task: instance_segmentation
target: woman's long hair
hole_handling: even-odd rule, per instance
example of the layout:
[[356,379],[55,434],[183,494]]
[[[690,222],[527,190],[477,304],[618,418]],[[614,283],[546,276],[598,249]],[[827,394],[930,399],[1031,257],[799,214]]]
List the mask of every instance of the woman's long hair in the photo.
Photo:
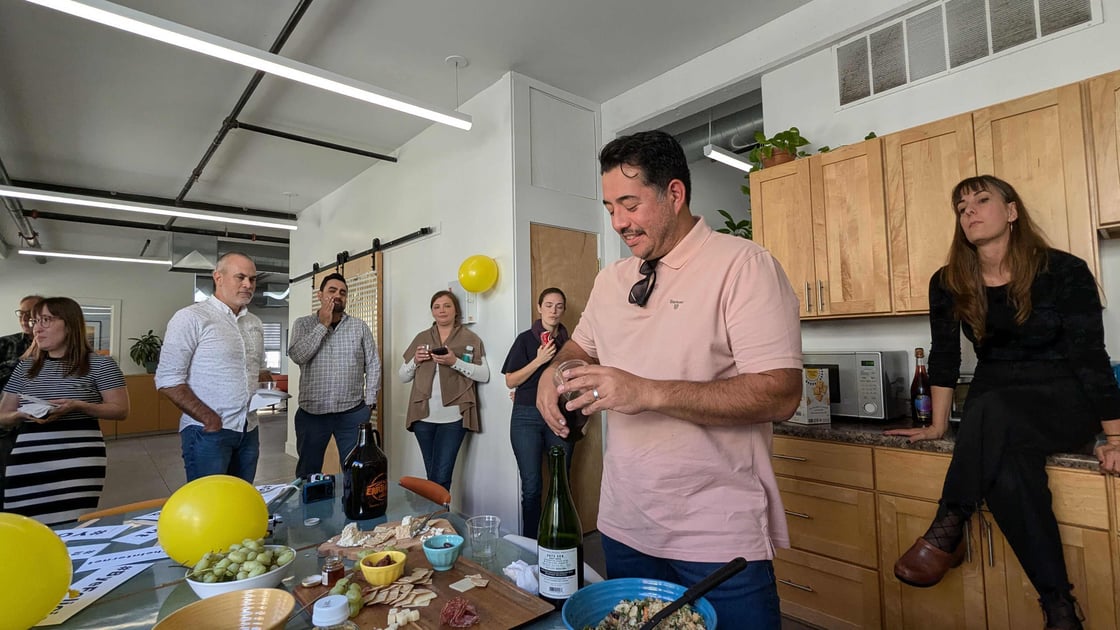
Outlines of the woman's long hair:
[[969,242],[960,223],[957,207],[965,193],[972,194],[984,191],[1001,196],[1005,203],[1015,203],[1018,217],[1012,224],[1006,256],[1003,263],[1012,275],[1008,290],[1010,304],[1016,310],[1015,321],[1022,325],[1032,313],[1031,288],[1037,275],[1047,265],[1049,244],[1030,217],[1027,207],[1013,187],[1005,181],[990,175],[981,175],[964,179],[954,187],[952,194],[952,208],[957,220],[946,269],[942,277],[943,287],[953,296],[955,317],[971,327],[978,343],[985,337],[988,306],[986,289],[983,279],[976,246]]
[[[64,344],[65,350],[61,360],[66,367],[65,376],[84,376],[89,373],[90,367],[89,359],[91,351],[85,335],[85,320],[80,306],[74,300],[64,297],[54,297],[42,300],[34,309],[35,317],[39,318],[45,314],[57,318],[53,326],[63,326],[65,330]],[[36,378],[48,356],[46,351],[40,349],[34,356],[28,374],[28,378]]]

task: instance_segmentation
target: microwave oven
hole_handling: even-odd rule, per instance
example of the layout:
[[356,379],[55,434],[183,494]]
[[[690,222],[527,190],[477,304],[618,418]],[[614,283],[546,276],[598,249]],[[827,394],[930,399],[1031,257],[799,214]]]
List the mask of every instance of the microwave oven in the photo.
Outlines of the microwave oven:
[[908,393],[906,389],[909,360],[909,353],[905,351],[829,351],[829,352],[803,352],[804,368],[826,368],[828,372],[831,416],[835,417],[862,420],[891,420],[908,415]]

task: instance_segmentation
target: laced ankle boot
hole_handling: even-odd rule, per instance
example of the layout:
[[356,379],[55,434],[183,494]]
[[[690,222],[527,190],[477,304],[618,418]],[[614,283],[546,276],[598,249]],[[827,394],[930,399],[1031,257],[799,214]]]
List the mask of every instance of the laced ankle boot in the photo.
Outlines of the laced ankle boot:
[[1043,610],[1046,619],[1045,630],[1083,630],[1082,623],[1084,616],[1075,598],[1067,590],[1050,592],[1040,597],[1039,602]]

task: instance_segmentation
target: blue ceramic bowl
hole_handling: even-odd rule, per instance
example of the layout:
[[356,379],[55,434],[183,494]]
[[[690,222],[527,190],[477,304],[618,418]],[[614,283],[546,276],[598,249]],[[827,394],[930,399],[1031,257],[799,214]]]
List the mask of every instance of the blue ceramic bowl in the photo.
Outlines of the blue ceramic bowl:
[[[436,571],[445,571],[450,569],[461,554],[464,538],[454,534],[445,534],[431,537],[423,542],[423,550],[426,557]],[[450,543],[451,547],[445,547],[446,543]]]
[[[603,620],[621,600],[630,599],[652,598],[671,601],[684,594],[685,588],[676,584],[659,580],[638,578],[622,578],[607,580],[587,586],[579,590],[564,603],[562,610],[562,619],[568,630],[582,630],[589,626],[593,627]],[[701,615],[708,630],[715,630],[717,621],[715,610],[705,598],[702,597],[690,605]]]

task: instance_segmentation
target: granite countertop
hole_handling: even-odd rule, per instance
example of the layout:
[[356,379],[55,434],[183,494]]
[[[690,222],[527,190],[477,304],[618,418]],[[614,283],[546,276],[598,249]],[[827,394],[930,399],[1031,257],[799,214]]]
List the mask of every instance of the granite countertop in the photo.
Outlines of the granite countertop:
[[[956,424],[952,422],[946,436],[941,439],[909,443],[905,437],[883,435],[884,430],[899,428],[910,428],[914,426],[910,419],[886,422],[849,421],[834,418],[830,424],[806,425],[788,422],[774,424],[774,434],[778,435],[869,446],[888,447],[939,453],[952,453],[955,443]],[[1050,456],[1047,460],[1048,465],[1070,468],[1099,471],[1099,461],[1088,451],[1084,453],[1061,453]]]

